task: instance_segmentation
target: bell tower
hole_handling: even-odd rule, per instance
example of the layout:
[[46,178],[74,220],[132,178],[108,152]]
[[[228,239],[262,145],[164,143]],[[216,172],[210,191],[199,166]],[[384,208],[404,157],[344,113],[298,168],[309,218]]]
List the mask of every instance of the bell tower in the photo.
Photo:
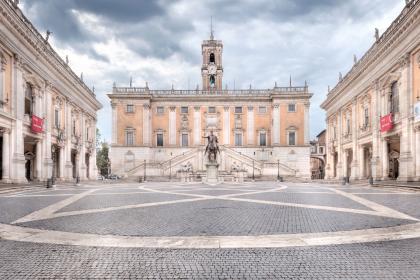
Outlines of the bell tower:
[[211,20],[210,36],[210,40],[204,40],[202,44],[202,55],[203,59],[201,71],[202,73],[202,88],[209,91],[214,90],[222,90],[222,79],[223,75],[222,58],[223,46],[222,41],[214,39],[214,35],[212,22]]

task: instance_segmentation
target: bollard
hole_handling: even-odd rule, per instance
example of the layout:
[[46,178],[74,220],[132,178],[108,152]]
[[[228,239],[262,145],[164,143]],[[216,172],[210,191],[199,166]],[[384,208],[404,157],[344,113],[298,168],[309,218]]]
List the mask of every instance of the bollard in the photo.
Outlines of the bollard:
[[46,188],[51,188],[52,186],[52,179],[47,179],[47,184]]
[[279,182],[283,182],[283,177],[281,176],[279,176],[279,180],[278,178]]
[[342,177],[342,185],[346,185],[347,179],[346,178],[348,177]]
[[78,175],[76,178],[76,186],[79,186],[80,184],[80,178]]
[[138,179],[139,183],[142,183],[143,179],[142,175],[141,177],[140,175]]
[[368,179],[369,185],[373,185],[373,177],[369,177],[369,181]]

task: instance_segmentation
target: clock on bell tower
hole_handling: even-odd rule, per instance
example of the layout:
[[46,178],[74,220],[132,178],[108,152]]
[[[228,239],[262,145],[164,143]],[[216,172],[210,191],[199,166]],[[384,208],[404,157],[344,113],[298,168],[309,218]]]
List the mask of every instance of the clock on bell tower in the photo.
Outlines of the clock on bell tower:
[[210,40],[204,40],[202,44],[202,55],[203,59],[201,71],[202,73],[202,84],[203,90],[207,90],[209,91],[222,89],[222,79],[223,75],[222,58],[223,46],[222,41],[214,39],[213,33],[213,29],[211,27]]

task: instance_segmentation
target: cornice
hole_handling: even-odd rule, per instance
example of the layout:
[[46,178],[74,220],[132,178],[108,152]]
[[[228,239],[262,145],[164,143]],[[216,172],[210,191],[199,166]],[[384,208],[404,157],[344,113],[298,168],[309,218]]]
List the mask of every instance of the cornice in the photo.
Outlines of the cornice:
[[[364,55],[332,90],[328,93],[327,98],[320,106],[325,109],[329,104],[353,82],[373,64],[378,61],[382,57],[388,55],[389,51],[395,48],[395,45],[399,43],[398,39],[405,36],[405,31],[409,28],[415,26],[420,14],[420,0],[410,0],[400,14],[382,35]],[[403,64],[406,63],[405,58],[398,61]]]
[[42,36],[25,16],[19,8],[15,6],[13,2],[9,0],[4,1],[0,1],[0,17],[4,20],[0,21],[12,32],[18,35],[25,44],[31,47],[31,50],[39,60],[40,55],[48,64],[51,67],[58,73],[64,76],[73,86],[77,85],[84,95],[88,94],[96,102],[93,102],[94,106],[99,110],[102,106],[96,98],[95,95],[80,79],[55,51],[47,41]]

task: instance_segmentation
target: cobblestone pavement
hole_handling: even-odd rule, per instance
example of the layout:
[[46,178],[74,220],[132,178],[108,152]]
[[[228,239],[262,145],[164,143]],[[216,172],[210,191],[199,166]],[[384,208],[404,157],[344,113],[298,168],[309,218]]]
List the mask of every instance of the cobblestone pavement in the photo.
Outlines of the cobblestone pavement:
[[113,184],[91,184],[80,187],[60,186],[55,189],[29,189],[0,194],[0,279],[139,279],[372,279],[420,279],[420,192],[357,186],[340,186],[297,183],[256,183],[209,185],[170,183],[128,183],[118,182]]

